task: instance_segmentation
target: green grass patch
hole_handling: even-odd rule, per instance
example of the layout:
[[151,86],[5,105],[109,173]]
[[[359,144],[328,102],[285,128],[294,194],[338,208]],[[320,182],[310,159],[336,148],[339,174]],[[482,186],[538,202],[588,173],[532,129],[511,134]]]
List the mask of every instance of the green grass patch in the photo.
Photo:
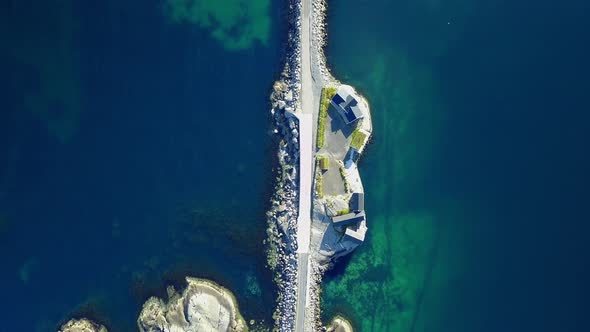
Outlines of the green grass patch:
[[359,128],[356,128],[353,132],[351,136],[351,141],[350,146],[354,148],[358,151],[363,147],[367,138],[367,135],[359,130]]
[[340,174],[342,178],[346,193],[350,193],[350,185],[347,180],[346,177],[344,169],[345,168],[341,165],[339,165],[339,168]]
[[320,149],[324,146],[325,140],[325,122],[328,115],[328,108],[330,104],[330,101],[337,91],[337,87],[326,87],[322,89],[319,109],[318,124],[318,128],[316,144],[318,149]]
[[350,209],[348,208],[340,210],[337,213],[338,216],[350,213]]
[[317,173],[316,176],[315,180],[316,182],[316,192],[319,198],[323,198],[324,197],[323,188],[323,178],[321,174],[322,173]]

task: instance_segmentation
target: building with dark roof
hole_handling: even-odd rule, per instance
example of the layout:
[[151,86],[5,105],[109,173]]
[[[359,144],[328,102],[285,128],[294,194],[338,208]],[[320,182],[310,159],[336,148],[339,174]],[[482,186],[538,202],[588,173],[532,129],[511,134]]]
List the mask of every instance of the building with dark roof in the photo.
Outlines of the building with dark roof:
[[364,210],[364,193],[359,192],[355,192],[354,194],[353,192],[350,202],[350,209],[355,212],[359,212]]
[[349,124],[363,117],[363,115],[358,103],[358,101],[349,89],[341,87],[333,97],[330,102],[333,107],[335,107],[345,123]]

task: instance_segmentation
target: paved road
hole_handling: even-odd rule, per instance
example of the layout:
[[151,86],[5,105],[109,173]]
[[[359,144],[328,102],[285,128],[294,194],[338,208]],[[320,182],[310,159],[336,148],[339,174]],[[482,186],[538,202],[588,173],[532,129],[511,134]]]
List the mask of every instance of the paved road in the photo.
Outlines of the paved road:
[[302,12],[301,33],[301,82],[302,86],[301,97],[301,111],[305,114],[313,114],[314,110],[313,105],[313,83],[311,65],[311,39],[310,32],[311,2],[313,0],[303,0]]
[[302,0],[301,45],[301,82],[302,86],[301,95],[301,108],[298,113],[300,129],[300,180],[298,224],[297,235],[298,242],[297,297],[295,332],[303,332],[305,325],[305,316],[309,293],[308,286],[309,249],[311,236],[311,213],[313,173],[313,152],[314,148],[313,139],[313,84],[311,68],[311,53],[310,26],[311,0]]
[[297,299],[295,331],[304,331],[305,311],[308,293],[308,269],[311,234],[311,215],[313,164],[313,118],[312,114],[297,114],[300,126],[300,172],[299,201],[299,210],[297,222],[297,239],[298,243],[297,252],[298,256]]
[[308,280],[309,254],[303,253],[298,255],[298,276],[297,280],[298,286],[297,309],[295,327],[295,331],[304,331],[305,312],[305,308],[307,307],[308,284]]

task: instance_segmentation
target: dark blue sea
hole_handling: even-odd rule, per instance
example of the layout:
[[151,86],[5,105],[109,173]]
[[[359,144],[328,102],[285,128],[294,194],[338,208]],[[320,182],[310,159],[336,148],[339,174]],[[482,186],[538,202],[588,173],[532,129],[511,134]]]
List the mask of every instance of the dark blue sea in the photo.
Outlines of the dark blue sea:
[[[283,2],[266,0],[180,1],[169,0],[125,1],[0,1],[0,253],[3,265],[0,269],[0,331],[53,331],[69,317],[87,316],[107,325],[111,331],[136,331],[135,319],[148,296],[165,296],[166,285],[181,286],[186,275],[213,279],[233,291],[246,318],[270,323],[276,292],[264,260],[265,210],[270,196],[274,147],[268,115],[270,89],[281,68],[286,32]],[[585,1],[425,0],[329,0],[327,60],[338,80],[355,85],[370,102],[375,134],[359,164],[367,195],[368,237],[365,244],[328,274],[322,297],[324,319],[343,313],[360,332],[589,331],[587,314],[590,276],[588,190],[590,111],[590,7]]]
[[0,331],[54,331],[67,317],[86,315],[106,324],[112,331],[136,331],[135,323],[142,304],[150,295],[164,296],[167,284],[182,286],[184,275],[211,278],[236,293],[244,317],[270,323],[275,296],[271,273],[264,267],[265,211],[270,194],[273,146],[268,115],[270,90],[282,67],[284,23],[280,22],[285,9],[281,4],[261,0],[253,11],[234,1],[219,5],[205,4],[200,8],[184,8],[176,1],[27,1],[3,1],[0,10],[0,34],[3,40],[0,58],[0,110],[0,250],[2,259],[0,290]]
[[328,2],[328,61],[338,79],[355,85],[370,100],[375,134],[359,165],[366,192],[369,237],[364,245],[330,275],[323,294],[325,319],[339,312],[351,318],[359,331],[466,331],[589,331],[588,308],[590,271],[589,242],[590,98],[590,8],[587,1],[562,1],[486,0],[482,1],[382,0],[366,1],[342,0]]

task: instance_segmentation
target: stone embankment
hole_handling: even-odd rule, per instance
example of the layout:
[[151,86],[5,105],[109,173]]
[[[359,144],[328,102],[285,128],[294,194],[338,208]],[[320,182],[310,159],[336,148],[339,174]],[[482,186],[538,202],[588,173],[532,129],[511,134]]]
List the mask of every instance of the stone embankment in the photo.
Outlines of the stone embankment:
[[321,79],[321,83],[320,86],[333,85],[338,85],[340,84],[331,74],[327,66],[324,50],[325,46],[326,46],[327,34],[326,14],[327,8],[326,0],[312,0],[311,27],[311,35],[312,47],[311,51],[312,61],[312,72],[315,80]]
[[297,230],[298,202],[299,146],[299,129],[298,122],[293,113],[299,107],[301,90],[301,47],[299,42],[301,30],[301,1],[291,0],[289,4],[289,28],[285,67],[278,81],[274,84],[270,99],[272,105],[271,114],[273,118],[274,132],[278,134],[278,164],[275,171],[276,175],[274,193],[271,199],[271,209],[267,212],[268,222],[268,237],[269,241],[268,258],[269,265],[275,274],[275,280],[278,290],[277,308],[275,312],[275,327],[280,331],[293,331],[294,327],[296,304],[297,256],[296,257],[297,243],[296,234]]

